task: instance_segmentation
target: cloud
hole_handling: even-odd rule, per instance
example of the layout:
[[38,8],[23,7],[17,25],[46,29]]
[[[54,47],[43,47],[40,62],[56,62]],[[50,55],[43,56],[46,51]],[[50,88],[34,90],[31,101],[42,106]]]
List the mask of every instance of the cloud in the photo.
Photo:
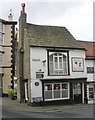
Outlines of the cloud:
[[[89,2],[92,1],[93,2],[95,0],[31,0],[33,1],[29,0],[28,1],[28,2]],[[28,0],[1,0],[0,2],[4,2],[2,3],[7,2],[27,2],[27,1]]]
[[11,8],[14,18],[15,21],[18,21],[20,15],[21,7],[21,3],[25,2],[26,4],[26,5],[27,21],[31,23],[38,24],[48,25],[59,26],[63,26],[67,27],[67,28],[73,35],[76,39],[87,40],[92,40],[93,38],[93,4],[93,0],[57,0],[45,0],[42,2],[43,0],[32,0],[32,3],[31,0],[28,0],[28,2],[25,0],[13,0],[15,1],[8,0],[6,3],[6,0],[0,1],[1,2],[2,2],[0,9],[2,9],[2,12],[0,13],[0,17],[6,19],[7,21],[7,17],[9,14]]

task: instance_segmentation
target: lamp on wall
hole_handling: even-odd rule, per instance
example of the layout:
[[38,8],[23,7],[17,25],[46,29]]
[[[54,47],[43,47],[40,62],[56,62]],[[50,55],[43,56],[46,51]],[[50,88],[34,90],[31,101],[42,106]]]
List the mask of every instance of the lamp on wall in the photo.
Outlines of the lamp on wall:
[[45,64],[46,60],[44,60],[42,61],[44,66],[45,66]]

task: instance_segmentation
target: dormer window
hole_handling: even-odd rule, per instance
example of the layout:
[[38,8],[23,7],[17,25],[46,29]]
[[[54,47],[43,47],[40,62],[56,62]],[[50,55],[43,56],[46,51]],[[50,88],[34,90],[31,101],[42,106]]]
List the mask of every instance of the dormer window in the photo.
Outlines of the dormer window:
[[67,75],[68,73],[68,52],[49,52],[49,75]]

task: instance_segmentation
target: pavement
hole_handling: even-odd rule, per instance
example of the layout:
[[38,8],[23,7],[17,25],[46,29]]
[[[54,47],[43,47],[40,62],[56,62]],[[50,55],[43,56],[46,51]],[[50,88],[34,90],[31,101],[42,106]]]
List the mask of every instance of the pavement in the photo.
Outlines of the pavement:
[[80,110],[83,109],[87,109],[89,107],[93,107],[93,104],[81,104],[67,105],[55,105],[51,106],[53,105],[45,106],[28,106],[27,103],[21,103],[16,100],[12,100],[8,97],[3,97],[2,100],[2,104],[3,106],[17,110],[24,111],[39,112],[56,112],[65,111],[65,112],[69,110],[69,112],[71,108],[71,112],[73,109],[74,111],[80,109]]

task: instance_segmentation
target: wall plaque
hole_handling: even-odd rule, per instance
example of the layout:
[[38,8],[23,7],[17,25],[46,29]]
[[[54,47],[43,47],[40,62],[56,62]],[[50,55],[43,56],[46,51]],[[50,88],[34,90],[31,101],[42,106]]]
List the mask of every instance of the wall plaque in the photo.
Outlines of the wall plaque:
[[44,76],[44,72],[36,72],[36,78],[43,78]]
[[35,86],[39,86],[39,82],[35,82]]

